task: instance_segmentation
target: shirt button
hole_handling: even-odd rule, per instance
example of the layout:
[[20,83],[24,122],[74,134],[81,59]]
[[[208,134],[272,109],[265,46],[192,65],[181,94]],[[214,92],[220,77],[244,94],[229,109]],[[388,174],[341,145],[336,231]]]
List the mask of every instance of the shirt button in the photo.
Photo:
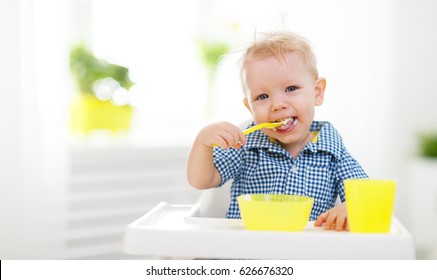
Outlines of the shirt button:
[[292,165],[292,169],[290,170],[294,173],[297,173],[298,169],[296,165]]

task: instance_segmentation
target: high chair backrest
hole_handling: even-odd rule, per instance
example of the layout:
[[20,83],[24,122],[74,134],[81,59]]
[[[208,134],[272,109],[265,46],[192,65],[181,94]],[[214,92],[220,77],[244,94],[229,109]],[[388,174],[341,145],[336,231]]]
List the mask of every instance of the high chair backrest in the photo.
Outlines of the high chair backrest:
[[214,188],[212,189],[202,190],[200,197],[196,204],[197,214],[195,215],[199,217],[212,218],[226,218],[226,213],[229,207],[230,201],[230,188],[233,181],[229,181],[221,187]]

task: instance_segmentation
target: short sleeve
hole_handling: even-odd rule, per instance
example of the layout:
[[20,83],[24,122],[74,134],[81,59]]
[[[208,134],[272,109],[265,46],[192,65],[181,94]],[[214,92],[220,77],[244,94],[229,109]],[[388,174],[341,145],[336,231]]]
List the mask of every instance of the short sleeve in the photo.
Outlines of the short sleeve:
[[343,203],[345,201],[344,180],[348,179],[359,178],[368,178],[368,176],[364,170],[361,166],[350,154],[346,149],[343,149],[342,154],[337,166],[336,175],[336,188],[337,192],[340,198]]
[[218,171],[221,177],[221,181],[219,186],[221,186],[231,179],[234,179],[240,171],[241,163],[242,153],[241,149],[237,150],[233,148],[227,149],[225,150],[215,146],[213,154],[214,160],[214,164]]

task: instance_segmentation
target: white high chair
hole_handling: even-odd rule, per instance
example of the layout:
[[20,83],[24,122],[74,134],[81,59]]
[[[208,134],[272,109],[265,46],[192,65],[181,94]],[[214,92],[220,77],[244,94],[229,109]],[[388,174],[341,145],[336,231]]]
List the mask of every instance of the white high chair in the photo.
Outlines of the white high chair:
[[[309,222],[304,232],[249,231],[244,229],[242,222],[238,219],[225,219],[230,202],[230,187],[233,182],[229,181],[221,187],[203,190],[197,202],[193,205],[174,205],[164,202],[160,203],[147,213],[127,226],[123,243],[123,252],[127,254],[169,257],[179,259],[193,258],[278,259],[415,259],[414,245],[410,234],[394,216],[391,229],[389,234],[354,234],[347,232],[326,231],[321,228],[314,228],[313,222]],[[244,129],[250,120],[240,126]]]
[[232,183],[232,179],[220,187],[210,189],[202,190],[200,196],[198,200],[194,205],[190,214],[191,217],[202,218],[226,218],[226,214],[229,207],[230,201],[230,188]]

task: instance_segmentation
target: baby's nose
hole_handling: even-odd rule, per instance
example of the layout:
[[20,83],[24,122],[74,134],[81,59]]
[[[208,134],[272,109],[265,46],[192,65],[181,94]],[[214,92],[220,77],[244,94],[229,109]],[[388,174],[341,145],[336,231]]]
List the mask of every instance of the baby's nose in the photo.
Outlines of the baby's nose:
[[288,104],[286,103],[284,99],[280,98],[276,98],[273,100],[272,107],[272,111],[277,111],[288,108]]

